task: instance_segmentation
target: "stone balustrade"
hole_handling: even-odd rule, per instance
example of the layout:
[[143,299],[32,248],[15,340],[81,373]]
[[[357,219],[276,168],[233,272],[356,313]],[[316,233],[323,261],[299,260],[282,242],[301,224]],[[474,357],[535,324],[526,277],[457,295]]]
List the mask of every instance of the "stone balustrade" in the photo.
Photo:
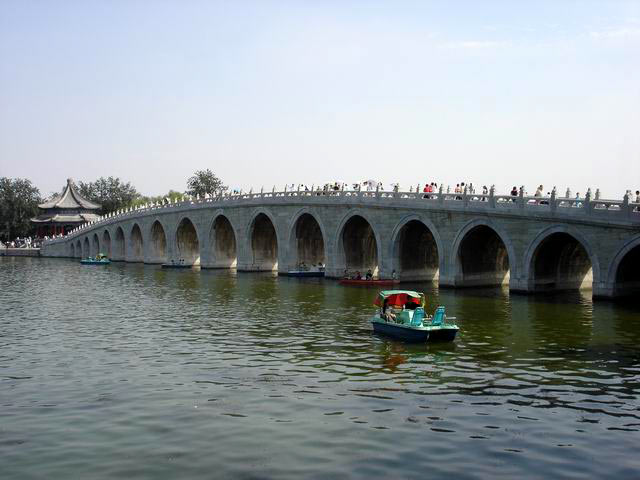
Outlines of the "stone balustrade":
[[201,205],[224,202],[239,202],[247,200],[285,198],[297,201],[303,198],[318,197],[324,200],[349,199],[373,199],[414,200],[420,203],[420,207],[443,207],[455,209],[471,207],[488,210],[507,210],[517,213],[528,215],[551,213],[563,215],[572,218],[583,216],[606,221],[635,222],[640,223],[640,204],[630,202],[628,198],[621,200],[597,200],[555,197],[555,194],[549,197],[494,195],[492,189],[488,194],[450,193],[397,192],[356,190],[320,191],[286,191],[232,194],[209,196],[175,202],[169,202],[125,209],[101,217],[99,221],[85,224],[64,236],[57,236],[46,242],[54,242],[80,235],[86,230],[99,225],[139,215],[160,209],[175,209],[188,208],[194,205]]

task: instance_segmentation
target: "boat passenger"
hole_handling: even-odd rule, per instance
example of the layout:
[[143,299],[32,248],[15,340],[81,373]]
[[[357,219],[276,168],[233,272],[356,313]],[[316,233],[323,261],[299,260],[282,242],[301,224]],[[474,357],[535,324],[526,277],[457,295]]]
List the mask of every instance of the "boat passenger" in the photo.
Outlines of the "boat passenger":
[[395,315],[391,310],[387,311],[389,302],[388,298],[385,298],[383,302],[382,312],[381,317],[387,320],[388,321],[393,321],[397,320]]
[[407,300],[405,303],[404,308],[408,310],[415,310],[419,305],[414,302],[412,298],[408,297],[407,296]]
[[370,269],[369,268],[366,274],[366,280],[372,280],[373,278],[372,270]]
[[356,271],[356,273],[354,277],[355,280],[362,280],[362,276],[360,272],[361,271]]

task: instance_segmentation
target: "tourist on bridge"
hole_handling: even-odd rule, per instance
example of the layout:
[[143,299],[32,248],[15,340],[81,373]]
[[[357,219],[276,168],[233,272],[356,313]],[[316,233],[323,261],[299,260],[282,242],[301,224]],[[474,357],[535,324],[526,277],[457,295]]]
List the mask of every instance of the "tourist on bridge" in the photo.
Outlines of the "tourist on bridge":
[[544,189],[543,185],[539,185],[534,195],[536,197],[541,197]]

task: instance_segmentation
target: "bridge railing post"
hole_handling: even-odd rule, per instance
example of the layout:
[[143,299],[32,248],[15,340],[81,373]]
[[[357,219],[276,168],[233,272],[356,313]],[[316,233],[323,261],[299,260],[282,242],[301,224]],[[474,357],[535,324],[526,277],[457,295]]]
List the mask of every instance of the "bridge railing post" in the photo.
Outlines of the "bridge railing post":
[[630,198],[629,191],[627,191],[623,197],[623,201],[621,207],[622,213],[625,218],[629,218],[631,217],[632,207],[630,204]]
[[495,185],[491,185],[491,186],[489,190],[489,204],[490,208],[496,208],[495,189]]
[[589,187],[585,195],[584,204],[583,206],[585,210],[586,215],[590,215],[592,211],[593,207],[593,203],[591,199],[592,193],[590,188]]
[[521,186],[519,190],[518,201],[519,208],[523,209],[525,205],[524,190],[524,186]]

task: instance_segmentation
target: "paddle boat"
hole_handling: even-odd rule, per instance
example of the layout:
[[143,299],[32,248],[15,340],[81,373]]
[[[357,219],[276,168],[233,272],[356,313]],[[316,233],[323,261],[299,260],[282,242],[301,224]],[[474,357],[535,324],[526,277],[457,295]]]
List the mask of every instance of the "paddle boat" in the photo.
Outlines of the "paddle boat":
[[339,285],[364,286],[392,286],[400,283],[399,280],[389,279],[356,279],[344,278],[339,280]]
[[394,270],[390,279],[384,279],[374,278],[370,268],[364,277],[363,277],[358,270],[352,277],[349,273],[347,269],[345,269],[343,278],[339,280],[339,285],[364,286],[392,286],[400,283],[396,275]]
[[418,292],[405,290],[386,290],[379,293],[374,303],[379,309],[371,319],[374,332],[380,333],[411,342],[454,341],[459,328],[453,321],[456,317],[446,317],[444,306],[437,306],[432,317],[424,312],[424,294]]
[[171,262],[161,264],[161,268],[166,269],[186,269],[194,267],[193,266],[193,265],[184,263],[184,259],[180,259],[179,261],[171,260]]
[[324,265],[320,263],[316,266],[316,265],[307,266],[306,264],[302,263],[297,266],[297,269],[293,270],[289,270],[285,275],[292,277],[325,277],[325,269]]
[[107,256],[101,253],[98,253],[95,258],[91,257],[89,257],[85,259],[81,259],[81,264],[86,265],[107,265],[111,263],[111,262],[107,257]]

